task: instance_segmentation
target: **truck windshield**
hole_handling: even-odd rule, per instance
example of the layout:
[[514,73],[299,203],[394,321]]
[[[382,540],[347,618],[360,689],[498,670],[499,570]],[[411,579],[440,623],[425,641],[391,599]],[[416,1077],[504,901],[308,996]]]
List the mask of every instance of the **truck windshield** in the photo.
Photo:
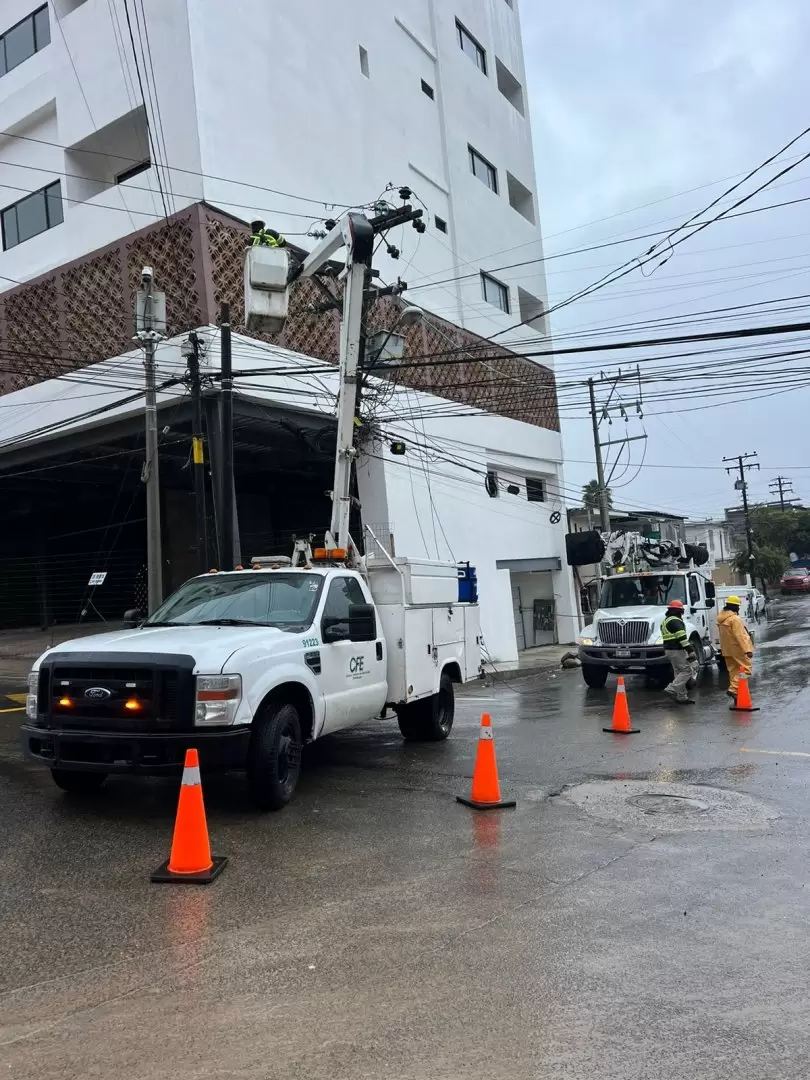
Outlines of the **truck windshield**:
[[298,573],[267,573],[252,571],[248,574],[197,578],[184,584],[162,604],[146,622],[145,626],[168,625],[248,625],[271,626],[290,631],[306,629],[312,624],[323,580],[319,575]]
[[600,603],[601,608],[612,608],[638,605],[665,606],[675,599],[687,603],[685,576],[645,574],[640,576],[618,575],[607,579],[603,584]]

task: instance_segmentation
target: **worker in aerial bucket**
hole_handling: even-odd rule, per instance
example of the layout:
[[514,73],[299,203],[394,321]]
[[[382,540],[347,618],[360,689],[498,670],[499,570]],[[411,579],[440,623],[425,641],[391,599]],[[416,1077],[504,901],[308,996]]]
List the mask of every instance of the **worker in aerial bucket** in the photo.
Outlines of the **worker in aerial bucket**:
[[738,613],[742,602],[737,596],[729,596],[723,609],[717,617],[721,653],[724,657],[729,676],[729,688],[727,693],[736,704],[737,692],[741,670],[750,676],[752,669],[752,661],[754,649],[753,643],[743,620]]
[[284,237],[275,230],[266,228],[264,221],[259,220],[251,222],[251,235],[248,246],[254,246],[283,247],[287,245]]
[[672,682],[664,688],[664,692],[673,697],[679,704],[695,704],[694,700],[687,693],[689,681],[695,679],[697,672],[697,657],[687,634],[683,620],[684,606],[681,600],[671,600],[662,624],[662,638],[665,652],[671,663],[674,674]]

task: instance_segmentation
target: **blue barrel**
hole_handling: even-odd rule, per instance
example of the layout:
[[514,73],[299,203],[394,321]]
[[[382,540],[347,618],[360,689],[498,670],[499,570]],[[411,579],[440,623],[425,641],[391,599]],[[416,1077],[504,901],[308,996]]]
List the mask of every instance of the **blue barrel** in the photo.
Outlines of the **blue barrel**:
[[459,595],[459,602],[466,603],[478,603],[478,590],[476,569],[468,563],[458,565]]

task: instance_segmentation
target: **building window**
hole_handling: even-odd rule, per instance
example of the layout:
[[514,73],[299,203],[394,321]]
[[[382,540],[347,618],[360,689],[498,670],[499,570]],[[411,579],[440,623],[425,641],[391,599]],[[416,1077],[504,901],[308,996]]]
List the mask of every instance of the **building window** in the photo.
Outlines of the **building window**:
[[421,87],[422,91],[426,96],[432,100],[434,99],[434,88],[423,79],[421,81]]
[[4,75],[47,46],[50,42],[50,33],[47,4],[38,9],[5,32],[0,39],[0,75]]
[[61,186],[60,181],[56,181],[11,205],[0,212],[2,220],[3,244],[4,250],[8,250],[29,239],[63,222]]
[[486,75],[487,69],[486,52],[480,44],[458,20],[456,20],[456,27],[459,44],[462,51],[472,59],[480,70]]
[[496,168],[471,146],[468,147],[470,166],[472,173],[488,186],[493,192],[498,193],[498,185],[497,172]]
[[485,301],[498,307],[505,313],[510,313],[509,291],[507,286],[488,274],[481,272],[482,292]]
[[448,230],[447,223],[445,220],[437,216],[434,217],[434,222],[437,229],[439,231],[446,234]]
[[526,491],[528,502],[545,502],[546,498],[545,483],[542,479],[530,477],[526,477]]
[[148,159],[120,172],[115,177],[115,183],[120,184],[132,179],[136,176],[146,171],[151,168],[151,161]]
[[546,334],[545,308],[542,301],[522,288],[518,286],[518,303],[522,323],[531,327],[541,334]]
[[529,223],[536,224],[534,202],[532,192],[511,174],[507,171],[506,177],[507,181],[507,190],[510,206],[524,217]]
[[366,78],[370,78],[368,55],[367,50],[363,47],[359,45],[359,55],[361,72]]
[[521,115],[525,115],[525,110],[522,85],[497,56],[495,60],[497,85],[500,92]]

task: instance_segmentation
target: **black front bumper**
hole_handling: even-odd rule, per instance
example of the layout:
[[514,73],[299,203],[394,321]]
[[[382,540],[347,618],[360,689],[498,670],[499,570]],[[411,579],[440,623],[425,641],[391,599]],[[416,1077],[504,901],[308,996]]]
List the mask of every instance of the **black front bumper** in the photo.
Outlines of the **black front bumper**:
[[195,731],[186,733],[145,734],[129,732],[120,734],[91,731],[47,729],[26,723],[21,730],[22,749],[27,758],[52,768],[122,774],[159,775],[176,772],[182,769],[186,750],[193,748],[199,751],[201,767],[208,771],[244,768],[250,734],[250,727]]
[[[611,672],[618,673],[643,672],[670,664],[670,660],[663,646],[579,646],[579,658],[582,664],[608,668]],[[617,651],[628,652],[629,656],[617,656]]]

